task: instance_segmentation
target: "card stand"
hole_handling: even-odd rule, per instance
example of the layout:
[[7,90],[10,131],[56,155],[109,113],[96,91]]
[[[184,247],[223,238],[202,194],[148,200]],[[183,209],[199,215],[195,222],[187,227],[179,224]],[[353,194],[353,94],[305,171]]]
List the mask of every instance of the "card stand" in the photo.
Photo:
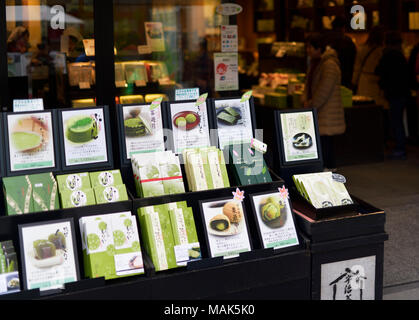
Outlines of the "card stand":
[[63,290],[65,289],[57,289],[59,288],[55,289],[45,290],[40,291],[40,295],[41,299],[43,297],[51,296],[63,293]]
[[15,300],[28,300],[39,299],[41,295],[39,289],[33,289],[29,290],[24,290],[17,292],[8,294],[4,294],[0,295],[0,301]]
[[293,200],[293,208],[299,211],[302,211],[306,215],[312,219],[317,220],[333,217],[341,216],[348,216],[352,215],[357,214],[359,206],[356,201],[356,200],[352,198],[354,203],[349,205],[335,206],[336,207],[319,208],[321,209],[316,208],[303,197],[300,194],[295,188],[291,188],[291,197]]
[[105,278],[103,277],[98,277],[100,278],[83,279],[79,281],[72,282],[64,284],[64,289],[62,292],[63,294],[80,291],[84,290],[88,290],[96,288],[105,286]]
[[223,264],[225,259],[222,257],[217,257],[213,258],[204,258],[200,260],[198,260],[192,261],[187,263],[187,267],[186,267],[188,271],[191,271],[203,269],[210,268],[222,265]]
[[374,234],[385,233],[385,226],[386,216],[384,211],[352,195],[351,196],[354,202],[358,203],[357,209],[350,214],[343,214],[327,218],[316,220],[310,218],[305,210],[301,208],[297,209],[293,203],[296,223],[302,232],[300,233],[307,235],[311,242],[318,242]]

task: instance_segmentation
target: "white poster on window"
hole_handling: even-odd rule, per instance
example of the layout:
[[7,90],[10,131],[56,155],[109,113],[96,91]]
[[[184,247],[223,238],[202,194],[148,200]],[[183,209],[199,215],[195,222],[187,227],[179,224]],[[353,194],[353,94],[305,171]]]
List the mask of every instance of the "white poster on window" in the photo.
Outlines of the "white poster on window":
[[165,44],[164,39],[163,24],[160,22],[145,22],[145,29],[147,45],[149,46],[152,52],[158,52],[165,51]]
[[370,256],[361,258],[325,264],[321,264],[321,300],[375,300],[375,282],[376,256]]
[[238,32],[237,25],[222,25],[221,28],[221,51],[224,52],[237,52],[238,50]]
[[215,91],[231,91],[239,89],[238,66],[238,53],[214,53],[214,65]]

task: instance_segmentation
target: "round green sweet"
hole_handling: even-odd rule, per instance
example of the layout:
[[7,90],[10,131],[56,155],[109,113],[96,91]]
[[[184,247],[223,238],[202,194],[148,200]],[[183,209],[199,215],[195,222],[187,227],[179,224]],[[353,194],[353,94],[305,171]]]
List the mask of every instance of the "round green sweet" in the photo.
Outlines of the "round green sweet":
[[271,221],[279,217],[280,215],[280,208],[277,204],[272,202],[269,202],[262,207],[262,216],[263,220],[267,221]]
[[195,115],[193,114],[188,114],[185,118],[187,123],[194,123],[197,119]]
[[88,234],[87,239],[87,246],[89,249],[90,250],[97,250],[99,248],[100,244],[100,239],[98,235],[94,234]]
[[187,121],[184,117],[180,117],[178,118],[177,118],[175,122],[178,127],[182,127],[186,126],[187,122]]

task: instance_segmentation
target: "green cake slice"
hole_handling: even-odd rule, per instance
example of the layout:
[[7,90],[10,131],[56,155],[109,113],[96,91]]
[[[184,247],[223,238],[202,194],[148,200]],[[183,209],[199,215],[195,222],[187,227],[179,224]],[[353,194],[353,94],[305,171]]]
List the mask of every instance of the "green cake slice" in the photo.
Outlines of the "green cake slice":
[[78,116],[73,118],[68,121],[67,134],[67,138],[71,141],[77,143],[82,143],[90,141],[98,136],[98,129],[96,121],[89,116]]
[[42,143],[42,136],[34,132],[16,131],[18,132],[13,132],[11,135],[11,139],[13,144],[17,151],[29,151],[38,148]]
[[231,125],[233,125],[237,122],[237,118],[226,112],[223,111],[219,113],[217,117],[218,119],[227,123]]

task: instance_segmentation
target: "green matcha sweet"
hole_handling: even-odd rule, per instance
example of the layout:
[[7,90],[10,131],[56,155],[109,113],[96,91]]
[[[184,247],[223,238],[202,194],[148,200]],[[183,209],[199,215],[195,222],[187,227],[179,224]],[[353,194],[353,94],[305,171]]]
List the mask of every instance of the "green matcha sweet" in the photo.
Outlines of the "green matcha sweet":
[[88,172],[84,172],[82,173],[76,173],[64,175],[57,175],[56,178],[58,185],[59,190],[60,192],[64,192],[66,190],[74,191],[75,190],[86,189],[90,189],[91,187],[90,177]]
[[6,207],[6,211],[7,215],[24,214],[34,212],[32,194],[33,187],[30,181],[28,176],[18,176],[14,177],[3,177],[3,190],[5,199]]
[[89,174],[92,188],[95,188],[101,186],[110,186],[121,185],[125,183],[123,183],[121,173],[119,169],[115,170],[91,172]]
[[94,190],[96,201],[97,204],[110,203],[114,202],[127,201],[128,197],[127,193],[126,186],[122,184],[122,185],[109,186],[103,187],[105,186],[99,186],[94,188]]
[[60,209],[59,195],[57,183],[52,173],[42,173],[40,174],[34,174],[28,176],[33,188],[32,193],[33,202],[34,208],[34,212],[46,211]]
[[86,206],[91,205],[95,205],[96,203],[95,195],[93,189],[83,189],[79,190],[73,190],[75,191],[65,190],[60,193],[61,205],[62,208],[70,208]]

